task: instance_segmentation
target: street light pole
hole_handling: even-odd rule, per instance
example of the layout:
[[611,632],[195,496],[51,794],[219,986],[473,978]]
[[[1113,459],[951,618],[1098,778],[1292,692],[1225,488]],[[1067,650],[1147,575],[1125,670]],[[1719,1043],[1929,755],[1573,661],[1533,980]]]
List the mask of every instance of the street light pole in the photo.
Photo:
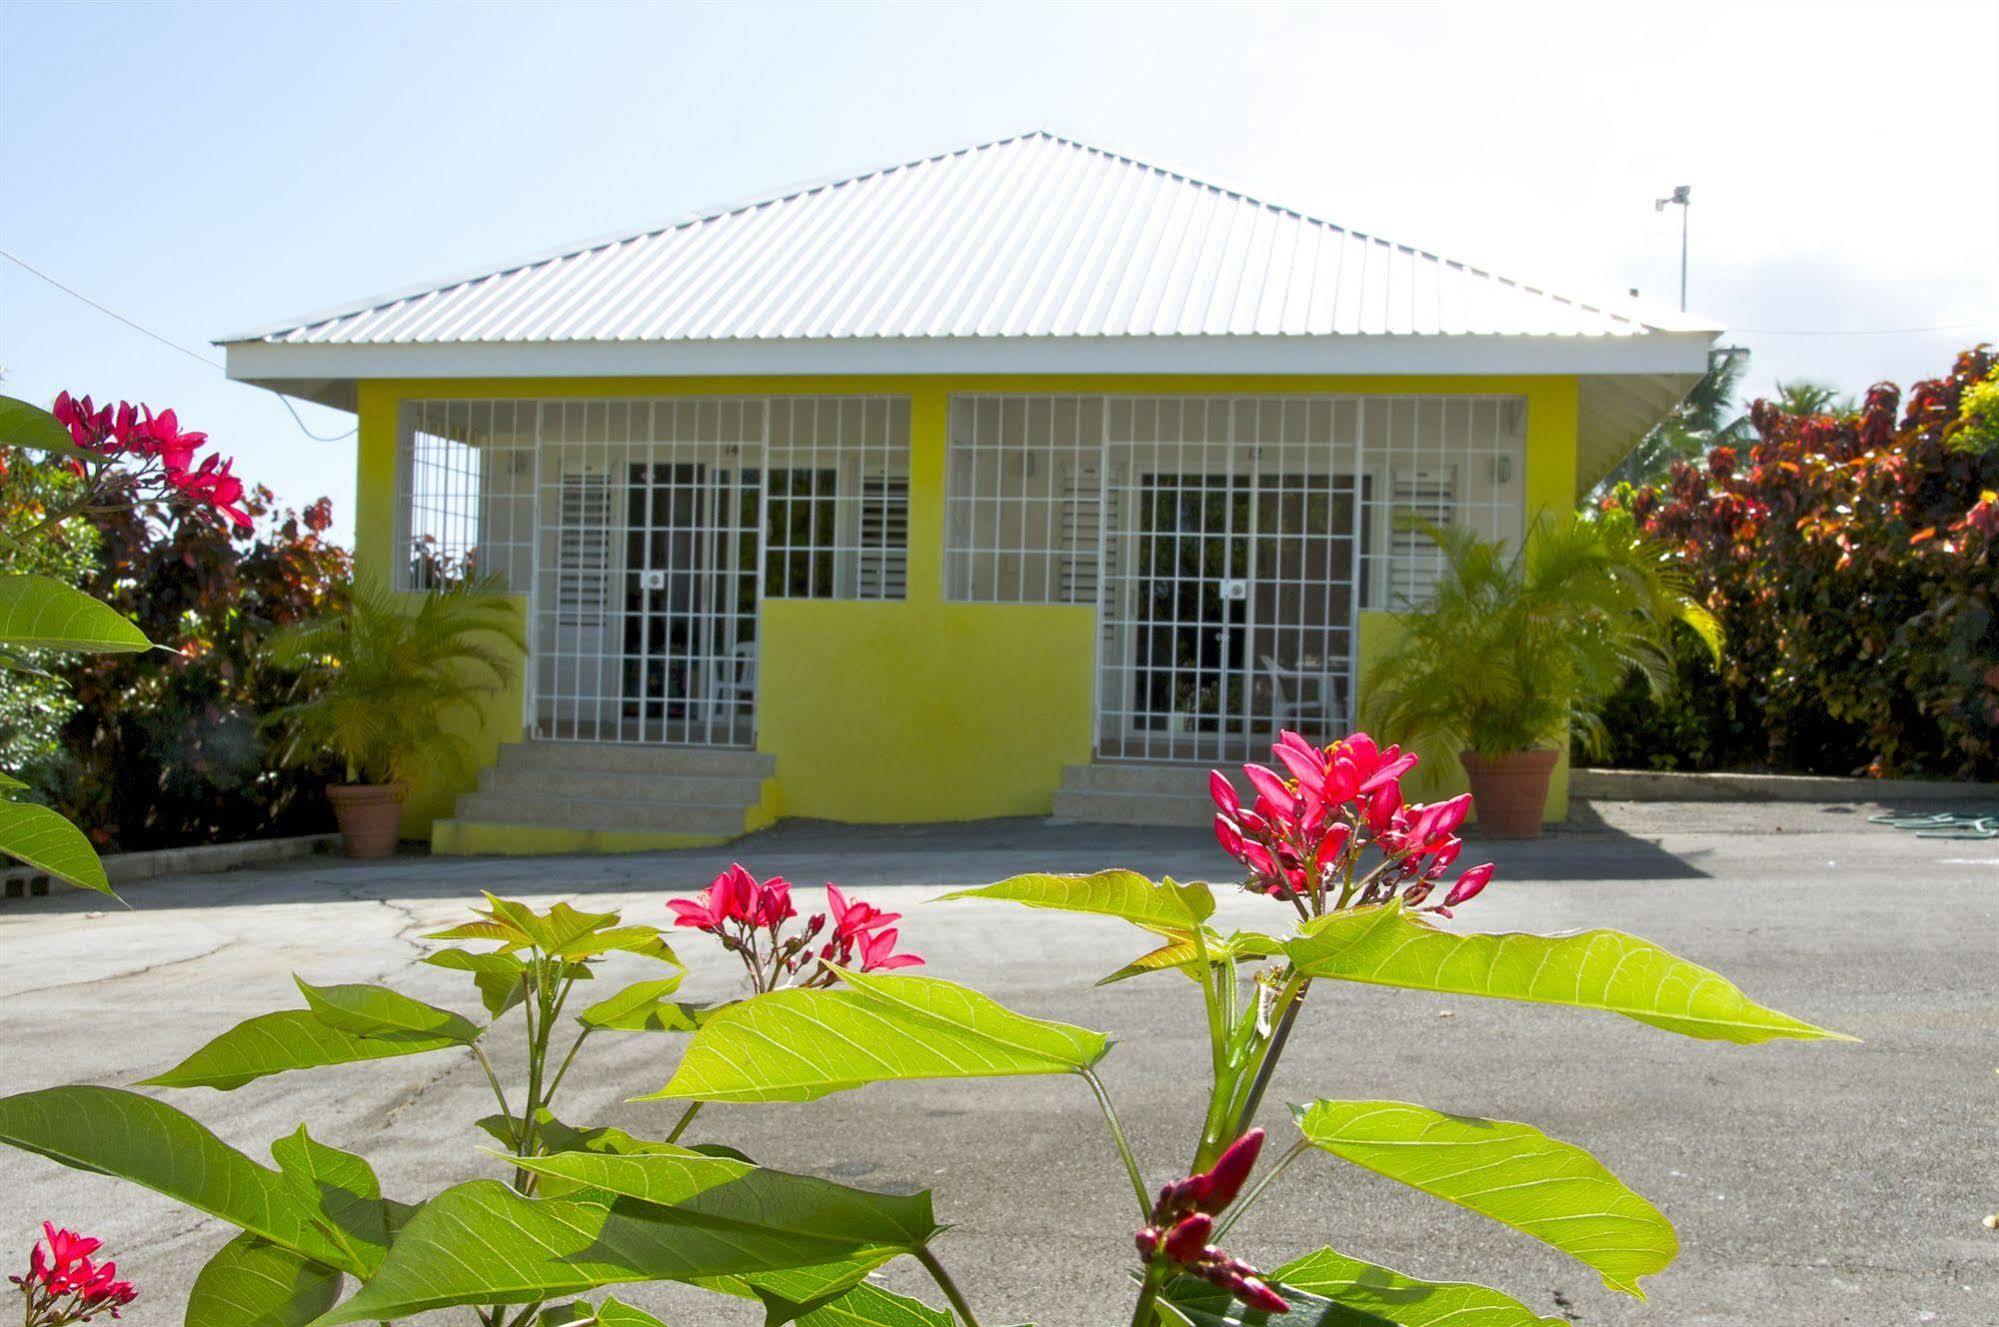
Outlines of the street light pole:
[[1662,212],[1668,204],[1678,204],[1682,209],[1682,241],[1680,295],[1680,312],[1685,313],[1687,308],[1688,254],[1688,218],[1690,210],[1690,185],[1681,185],[1675,187],[1669,196],[1655,200],[1655,212]]

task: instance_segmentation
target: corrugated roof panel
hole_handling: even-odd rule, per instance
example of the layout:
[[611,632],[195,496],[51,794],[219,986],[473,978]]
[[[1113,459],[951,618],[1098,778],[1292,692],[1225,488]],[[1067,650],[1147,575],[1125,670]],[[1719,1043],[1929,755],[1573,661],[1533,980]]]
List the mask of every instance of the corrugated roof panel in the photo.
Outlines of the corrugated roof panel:
[[560,252],[235,338],[294,344],[411,344],[562,341],[1281,335],[1635,335],[1660,322],[1571,301],[1053,135],[1038,133],[964,149]]

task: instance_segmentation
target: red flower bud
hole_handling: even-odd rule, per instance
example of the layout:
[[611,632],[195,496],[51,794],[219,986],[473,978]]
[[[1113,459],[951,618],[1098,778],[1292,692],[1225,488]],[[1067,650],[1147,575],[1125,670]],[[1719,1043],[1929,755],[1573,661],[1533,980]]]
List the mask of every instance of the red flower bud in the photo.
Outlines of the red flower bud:
[[1190,1264],[1200,1261],[1206,1252],[1214,1227],[1213,1216],[1198,1212],[1183,1219],[1166,1233],[1162,1246],[1169,1257],[1176,1262]]
[[1283,1314],[1288,1312],[1289,1304],[1258,1277],[1244,1277],[1232,1288],[1236,1298],[1252,1308],[1271,1314]]
[[1218,1214],[1232,1203],[1254,1167],[1265,1137],[1264,1130],[1257,1128],[1246,1132],[1227,1149],[1204,1175],[1195,1177],[1202,1184],[1197,1204],[1199,1210]]

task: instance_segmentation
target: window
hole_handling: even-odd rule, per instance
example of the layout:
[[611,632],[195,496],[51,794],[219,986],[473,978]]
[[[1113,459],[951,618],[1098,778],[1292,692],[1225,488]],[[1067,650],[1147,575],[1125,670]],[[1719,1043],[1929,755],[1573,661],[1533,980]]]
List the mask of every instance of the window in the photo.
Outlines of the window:
[[946,598],[956,602],[1021,603],[1096,603],[1103,539],[1101,481],[1105,405],[1101,398],[959,395],[951,400],[947,468]]
[[770,598],[902,599],[906,595],[909,511],[909,412],[907,400],[896,398],[800,398],[774,398],[768,403],[764,596]]
[[530,580],[533,509],[535,409],[531,403],[504,401],[406,401],[401,410],[397,456],[396,559],[391,580],[396,590],[417,591],[441,589],[474,577],[493,576],[507,589],[524,593]]

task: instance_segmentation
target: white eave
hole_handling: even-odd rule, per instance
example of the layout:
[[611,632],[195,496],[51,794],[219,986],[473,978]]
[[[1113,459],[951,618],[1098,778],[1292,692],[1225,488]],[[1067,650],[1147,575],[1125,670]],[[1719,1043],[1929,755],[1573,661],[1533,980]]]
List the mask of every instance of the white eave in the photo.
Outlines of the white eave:
[[950,374],[1576,374],[1584,381],[1585,471],[1613,461],[1701,375],[1718,328],[1673,313],[1575,300],[1058,137],[1038,133],[962,149],[518,261],[425,287],[405,290],[225,339],[229,376],[350,408],[357,380],[383,378]]

